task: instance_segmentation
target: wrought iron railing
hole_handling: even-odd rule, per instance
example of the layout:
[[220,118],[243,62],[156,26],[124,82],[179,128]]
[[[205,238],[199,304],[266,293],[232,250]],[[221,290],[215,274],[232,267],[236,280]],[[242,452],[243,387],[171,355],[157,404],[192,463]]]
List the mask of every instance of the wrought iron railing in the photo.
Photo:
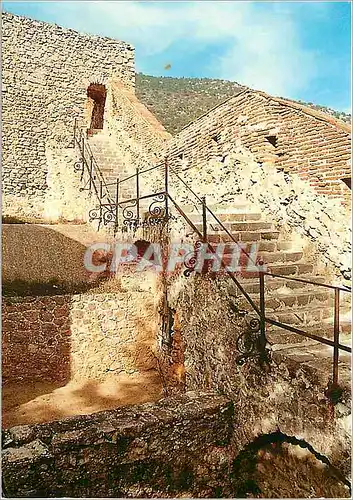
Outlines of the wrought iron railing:
[[[218,229],[226,233],[231,242],[238,243],[232,234],[212,210],[207,206],[205,197],[199,197],[168,163],[167,158],[163,163],[144,170],[136,169],[135,173],[122,179],[117,178],[116,183],[106,184],[103,176],[81,129],[75,124],[74,143],[80,148],[82,169],[75,168],[76,171],[81,171],[81,178],[86,170],[88,176],[87,187],[83,188],[95,193],[99,203],[98,207],[90,210],[90,220],[99,219],[99,225],[113,223],[115,232],[129,228],[134,230],[144,225],[150,225],[168,222],[172,217],[171,206],[178,212],[200,240],[195,245],[195,253],[185,263],[186,269],[184,273],[187,277],[194,271],[200,242],[206,244],[208,251],[214,254],[225,272],[229,276],[257,316],[248,322],[248,330],[241,336],[238,346],[241,354],[237,360],[238,364],[243,364],[247,358],[257,357],[261,363],[269,362],[269,354],[267,349],[266,324],[272,325],[315,341],[333,348],[332,365],[332,378],[328,383],[327,396],[335,403],[339,400],[342,391],[339,385],[339,351],[351,353],[351,348],[340,343],[340,292],[351,293],[351,289],[293,277],[279,275],[267,271],[264,262],[260,261],[251,263],[256,266],[259,282],[259,307],[242,285],[234,272],[228,270],[227,266],[219,256],[208,239],[208,225],[212,225],[209,220],[208,215],[218,224]],[[333,340],[300,329],[273,319],[267,316],[266,306],[265,283],[265,277],[279,278],[285,280],[292,280],[334,290],[335,296],[334,311]],[[192,221],[169,192],[169,177],[171,173],[182,182],[187,189],[194,197],[199,205],[202,216],[202,222],[200,230]],[[146,195],[140,192],[140,176],[158,169],[162,172],[164,187],[161,191]],[[130,180],[134,182],[136,196],[128,199],[121,199],[120,192],[122,185]],[[141,203],[151,199],[147,212],[141,213]],[[251,262],[252,256],[242,247],[241,250]],[[111,196],[109,188],[115,185],[115,198]]]

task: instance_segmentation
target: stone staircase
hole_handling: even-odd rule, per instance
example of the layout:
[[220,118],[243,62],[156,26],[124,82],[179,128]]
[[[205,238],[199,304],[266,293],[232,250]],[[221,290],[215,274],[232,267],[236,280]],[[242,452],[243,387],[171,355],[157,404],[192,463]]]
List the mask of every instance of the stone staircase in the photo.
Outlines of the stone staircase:
[[[218,206],[210,207],[233,237],[231,238],[216,221],[210,222],[211,217],[209,215],[207,232],[208,240],[215,248],[218,243],[233,243],[234,240],[244,245],[244,250],[249,253],[256,242],[259,256],[265,263],[269,272],[290,278],[298,278],[319,283],[330,283],[332,278],[319,272],[318,262],[314,260],[309,261],[304,257],[302,247],[295,242],[288,240],[275,224],[264,219],[261,213],[253,212],[247,201],[238,199],[232,206],[222,208]],[[269,318],[324,337],[333,338],[334,291],[314,284],[305,283],[267,276],[265,280],[266,314]],[[123,162],[120,154],[108,135],[101,130],[90,130],[88,139],[92,152],[109,187],[109,192],[113,200],[115,200],[117,176],[123,178],[133,174]],[[259,305],[259,282],[258,273],[246,269],[248,258],[244,252],[240,260],[242,269],[237,278],[256,304]],[[277,327],[267,325],[267,337],[271,344],[282,345],[310,344],[314,341]],[[341,292],[340,325],[341,333],[348,343],[351,329],[350,308],[350,294]],[[171,187],[174,198],[202,233],[202,217],[200,213],[195,213],[195,206],[189,205],[189,201],[181,202],[173,192],[173,181],[171,178]],[[119,199],[126,200],[136,196],[135,186],[136,178],[123,185]],[[230,282],[230,292],[237,297],[237,303],[240,308],[251,311],[251,307],[234,283]],[[226,254],[225,263],[231,262],[230,248],[228,258]],[[192,233],[192,228],[187,227],[187,232]]]
[[[255,243],[258,249],[257,258],[267,264],[268,272],[291,278],[297,278],[318,283],[330,283],[330,278],[319,272],[317,261],[308,262],[303,255],[303,249],[294,241],[288,240],[274,224],[266,221],[260,213],[251,213],[239,212],[236,208],[226,214],[215,207],[210,207],[232,236],[236,242],[242,243],[245,251],[249,253]],[[320,336],[333,339],[334,291],[317,285],[299,282],[288,279],[266,276],[265,281],[266,316],[272,319]],[[236,277],[255,303],[259,306],[259,278],[257,272],[245,270],[249,260],[246,254],[242,253],[240,259],[241,268]],[[266,332],[270,344],[282,345],[311,344],[315,341],[275,326],[267,325]],[[227,247],[232,240],[219,224],[210,222],[212,218],[208,215],[207,237],[215,250],[218,243],[226,243],[224,263],[231,263],[231,246]],[[341,293],[340,324],[341,342],[348,345],[350,341],[351,324],[350,293]],[[233,282],[229,283],[230,294],[236,297],[238,308],[251,311],[251,306]],[[194,223],[198,230],[202,232],[201,214],[189,213],[187,215]]]
[[[104,178],[106,184],[111,197],[115,202],[116,192],[116,182],[118,177],[123,178],[128,177],[132,172],[125,163],[115,144],[103,130],[93,129],[88,132],[88,142],[94,157]],[[128,199],[135,196],[133,190],[134,186],[133,182],[128,183],[123,185],[120,193],[123,198]]]

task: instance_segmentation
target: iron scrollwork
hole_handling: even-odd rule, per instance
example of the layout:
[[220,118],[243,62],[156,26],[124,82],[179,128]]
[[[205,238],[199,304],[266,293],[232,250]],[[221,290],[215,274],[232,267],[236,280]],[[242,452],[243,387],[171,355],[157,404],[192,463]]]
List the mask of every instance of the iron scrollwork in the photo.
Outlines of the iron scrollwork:
[[116,217],[116,207],[112,206],[114,205],[106,205],[108,206],[103,206],[103,213],[102,215],[103,223],[105,226],[110,223],[115,223]]
[[236,363],[241,366],[250,358],[255,358],[261,361],[268,361],[268,353],[265,345],[267,340],[262,338],[261,327],[261,320],[257,317],[249,317],[247,313],[244,317],[244,332],[240,334],[236,342],[236,347],[240,354],[236,359]]
[[190,277],[190,276],[195,270],[195,268],[197,261],[198,252],[202,245],[202,241],[197,241],[194,247],[194,251],[185,255],[184,261],[184,265],[186,268],[183,273],[185,277]]
[[84,162],[82,157],[74,163],[74,171],[77,172],[82,172],[83,170]]
[[101,221],[101,207],[97,207],[90,210],[89,211],[89,222],[92,222],[93,220],[97,220]]
[[122,209],[123,225],[126,230],[129,229],[133,229],[137,227],[139,222],[138,219],[137,214],[135,214],[133,208],[138,206],[137,205],[137,200],[133,200],[127,205],[123,207],[121,207]]
[[84,173],[84,160],[82,156],[81,156],[79,160],[77,160],[74,164],[74,172],[80,173],[80,182],[82,182]]
[[167,199],[165,194],[159,194],[161,195],[156,195],[149,206],[145,219],[142,224],[144,226],[156,226],[167,222],[175,217],[169,214],[167,216],[166,207],[166,201]]
[[165,193],[160,195],[156,196],[151,203],[148,210],[148,218],[150,219],[152,218],[157,221],[156,223],[163,221],[165,218],[165,206],[161,206],[161,203],[165,203],[166,199]]

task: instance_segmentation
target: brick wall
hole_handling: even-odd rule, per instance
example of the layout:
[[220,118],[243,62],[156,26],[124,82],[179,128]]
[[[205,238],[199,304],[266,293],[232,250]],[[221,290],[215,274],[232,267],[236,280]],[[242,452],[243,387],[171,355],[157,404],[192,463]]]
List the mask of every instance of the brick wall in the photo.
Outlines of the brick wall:
[[318,193],[350,201],[350,190],[341,179],[350,176],[350,127],[343,123],[329,116],[292,102],[272,97],[264,93],[247,89],[209,112],[187,126],[168,144],[167,151],[172,165],[181,169],[198,165],[200,167],[212,159],[222,159],[223,155],[234,145],[243,145],[253,153],[257,161],[270,164],[289,173],[298,173],[302,179],[307,179]]
[[2,375],[4,384],[23,382],[43,381],[64,382],[76,379],[99,379],[112,372],[116,374],[123,372],[129,374],[155,368],[155,358],[154,353],[157,335],[157,323],[154,296],[148,292],[132,292],[71,295],[43,297],[4,298],[2,314],[3,337],[2,354]]
[[114,77],[130,88],[134,87],[135,76],[134,65],[134,49],[128,43],[101,37],[83,34],[54,25],[3,13],[2,18],[3,94],[2,110],[3,128],[3,191],[5,198],[5,212],[21,198],[25,200],[21,211],[33,215],[41,212],[47,184],[46,176],[48,171],[46,148],[50,145],[59,143],[67,146],[72,136],[74,117],[87,119],[88,98],[87,89],[91,83],[99,83],[107,86]]

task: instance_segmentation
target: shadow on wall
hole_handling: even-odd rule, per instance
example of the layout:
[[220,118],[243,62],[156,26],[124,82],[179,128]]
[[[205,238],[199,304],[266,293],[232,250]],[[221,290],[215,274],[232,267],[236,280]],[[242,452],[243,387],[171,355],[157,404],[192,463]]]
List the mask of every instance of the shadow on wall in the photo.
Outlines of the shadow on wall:
[[[52,289],[53,294],[60,293],[59,285],[61,285],[61,292],[80,290],[85,287],[94,287],[94,276],[84,268],[84,257],[87,246],[74,239],[61,234],[55,226],[49,227],[33,224],[2,224],[2,276],[4,288],[15,282],[22,283],[23,287],[30,290],[30,283],[43,285],[36,294],[44,294],[46,286]],[[22,291],[13,289],[12,295],[23,295]],[[53,283],[57,284],[58,289],[55,293],[55,287]]]
[[[24,403],[48,390],[65,385],[70,377],[70,295],[65,296],[47,297],[7,297],[3,299],[2,318],[2,363],[3,397],[7,397],[7,408],[13,406]],[[21,389],[22,384],[29,386],[28,391]],[[10,389],[6,394],[6,387],[12,387],[12,394]]]
[[[2,358],[3,390],[3,425],[8,426],[48,421],[74,415],[89,413],[128,404],[132,404],[159,399],[161,392],[160,380],[156,378],[156,359],[153,350],[156,339],[155,305],[154,294],[147,292],[121,290],[118,279],[103,283],[109,276],[92,277],[83,267],[83,257],[88,241],[81,237],[82,243],[59,233],[57,229],[34,225],[4,225],[3,230],[4,299],[2,312],[3,324],[3,354]],[[133,286],[138,285],[136,278],[132,276]],[[106,256],[96,255],[101,262]]]

